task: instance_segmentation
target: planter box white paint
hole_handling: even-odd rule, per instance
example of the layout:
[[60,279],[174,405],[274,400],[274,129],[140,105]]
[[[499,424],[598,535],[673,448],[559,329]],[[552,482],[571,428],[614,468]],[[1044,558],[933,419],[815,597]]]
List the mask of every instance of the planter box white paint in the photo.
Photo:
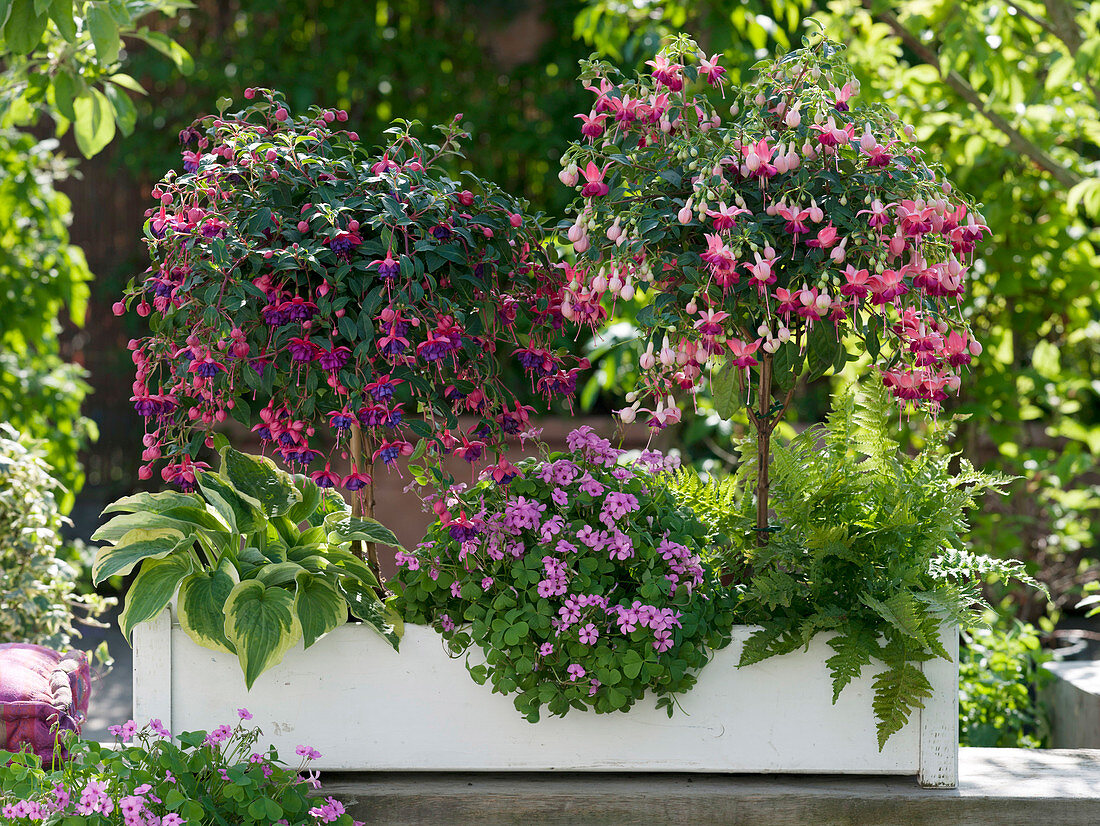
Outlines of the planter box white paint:
[[263,730],[260,746],[273,743],[286,758],[302,743],[323,753],[313,767],[330,770],[491,771],[644,771],[890,774],[917,775],[925,786],[954,787],[957,781],[957,634],[947,633],[943,642],[956,661],[935,660],[922,665],[936,693],[879,752],[871,706],[873,670],[845,688],[834,707],[825,660],[834,652],[819,638],[806,651],[782,656],[739,670],[735,665],[751,628],[735,627],[733,643],[701,671],[696,687],[679,698],[682,709],[670,718],[645,697],[628,713],[602,714],[572,710],[563,718],[548,717],[533,726],[516,713],[511,700],[473,682],[462,659],[449,658],[438,635],[429,627],[409,625],[397,654],[369,628],[350,624],[334,631],[305,653],[300,645],[246,691],[236,658],[197,646],[165,613],[134,630],[134,710],[139,724],[158,717],[175,733],[236,721],[236,708],[248,707]]

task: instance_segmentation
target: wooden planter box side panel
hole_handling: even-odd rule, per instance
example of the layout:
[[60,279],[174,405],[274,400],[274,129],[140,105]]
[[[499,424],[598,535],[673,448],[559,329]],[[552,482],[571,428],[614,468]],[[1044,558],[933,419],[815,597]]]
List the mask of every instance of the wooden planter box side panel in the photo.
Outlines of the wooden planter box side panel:
[[[297,745],[312,745],[323,754],[313,767],[330,770],[448,771],[538,771],[543,770],[918,774],[924,785],[953,786],[957,775],[957,663],[927,662],[924,668],[937,693],[879,753],[871,709],[873,669],[846,688],[835,706],[825,660],[833,652],[818,639],[808,649],[738,670],[736,664],[750,628],[734,628],[734,642],[701,671],[697,686],[679,698],[680,709],[670,718],[645,697],[626,715],[571,711],[563,718],[547,717],[532,726],[516,712],[511,700],[473,682],[462,658],[449,658],[438,635],[429,627],[408,625],[398,654],[364,626],[348,625],[334,631],[305,653],[300,645],[246,693],[236,658],[196,646],[165,613],[134,631],[135,719],[142,723],[157,717],[175,733],[236,721],[236,708],[248,707],[263,730],[261,745],[273,743],[285,759]],[[957,653],[957,634],[946,634],[945,644]]]

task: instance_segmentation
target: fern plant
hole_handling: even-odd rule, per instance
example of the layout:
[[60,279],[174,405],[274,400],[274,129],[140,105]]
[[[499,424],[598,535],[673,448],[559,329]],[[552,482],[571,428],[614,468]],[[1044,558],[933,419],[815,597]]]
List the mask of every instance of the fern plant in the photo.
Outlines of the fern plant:
[[946,447],[950,425],[934,426],[924,449],[914,457],[905,454],[891,434],[892,405],[885,389],[878,385],[840,393],[827,424],[811,427],[785,444],[773,444],[770,466],[773,518],[767,544],[758,543],[756,533],[756,440],[751,433],[739,447],[742,458],[738,471],[727,479],[703,481],[690,470],[680,472],[673,483],[678,496],[711,530],[713,545],[732,588],[738,592],[738,621],[760,627],[745,643],[739,664],[747,665],[806,646],[819,632],[830,632],[828,643],[835,653],[826,661],[833,681],[833,700],[875,660],[887,666],[873,682],[879,749],[933,691],[919,664],[936,657],[950,658],[941,641],[942,627],[972,623],[984,605],[980,589],[981,578],[993,574],[1039,587],[1020,563],[973,554],[965,546],[968,512],[985,491],[999,491],[1010,479],[981,472]]

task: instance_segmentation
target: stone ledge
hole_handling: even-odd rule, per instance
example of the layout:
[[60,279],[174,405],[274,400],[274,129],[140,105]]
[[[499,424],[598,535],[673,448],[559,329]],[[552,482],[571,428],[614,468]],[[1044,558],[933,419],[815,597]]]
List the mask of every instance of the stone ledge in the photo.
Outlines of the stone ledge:
[[1095,749],[1100,748],[1100,661],[1067,661],[1046,662],[1043,667],[1055,675],[1055,679],[1044,690],[1043,695],[1051,710],[1051,744],[1058,748],[1076,748]]
[[535,773],[326,773],[323,778],[325,793],[341,799],[355,817],[368,823],[395,826],[427,824],[498,826],[617,826],[660,824],[747,826],[751,824],[814,826],[1030,826],[1040,823],[1076,826],[1100,825],[1100,750],[961,749],[959,788],[950,790],[921,790],[914,778],[774,775]]

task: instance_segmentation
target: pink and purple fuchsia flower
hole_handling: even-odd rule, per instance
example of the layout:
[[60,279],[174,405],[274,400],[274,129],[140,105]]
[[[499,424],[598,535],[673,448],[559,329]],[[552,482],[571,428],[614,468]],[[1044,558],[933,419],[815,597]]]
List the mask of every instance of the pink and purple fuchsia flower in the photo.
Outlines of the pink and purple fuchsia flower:
[[[150,267],[130,283],[114,310],[118,315],[135,308],[155,332],[130,342],[135,371],[133,400],[152,442],[143,456],[142,478],[151,478],[155,462],[167,463],[166,479],[184,486],[192,483],[183,465],[197,430],[211,441],[214,429],[231,417],[253,428],[267,448],[299,470],[322,460],[345,473],[311,470],[316,480],[366,498],[364,479],[338,462],[360,428],[367,451],[356,470],[369,477],[373,461],[397,472],[417,446],[410,433],[423,441],[425,461],[441,470],[451,454],[475,465],[496,463],[501,479],[511,472],[502,454],[507,438],[523,433],[529,418],[505,369],[513,353],[533,390],[549,400],[573,395],[580,361],[559,354],[557,338],[564,329],[564,273],[545,256],[539,224],[523,214],[522,205],[494,185],[453,181],[409,127],[394,132],[378,157],[363,165],[355,157],[357,135],[346,130],[336,110],[316,108],[296,115],[277,91],[253,88],[242,112],[201,118],[182,132],[183,174],[170,173],[152,189],[156,204],[148,210]],[[443,128],[449,155],[465,137],[459,118]],[[296,146],[293,159],[283,150],[254,151],[257,142]],[[461,431],[452,423],[460,416],[473,416],[475,425]],[[418,412],[410,424],[402,408]]]

